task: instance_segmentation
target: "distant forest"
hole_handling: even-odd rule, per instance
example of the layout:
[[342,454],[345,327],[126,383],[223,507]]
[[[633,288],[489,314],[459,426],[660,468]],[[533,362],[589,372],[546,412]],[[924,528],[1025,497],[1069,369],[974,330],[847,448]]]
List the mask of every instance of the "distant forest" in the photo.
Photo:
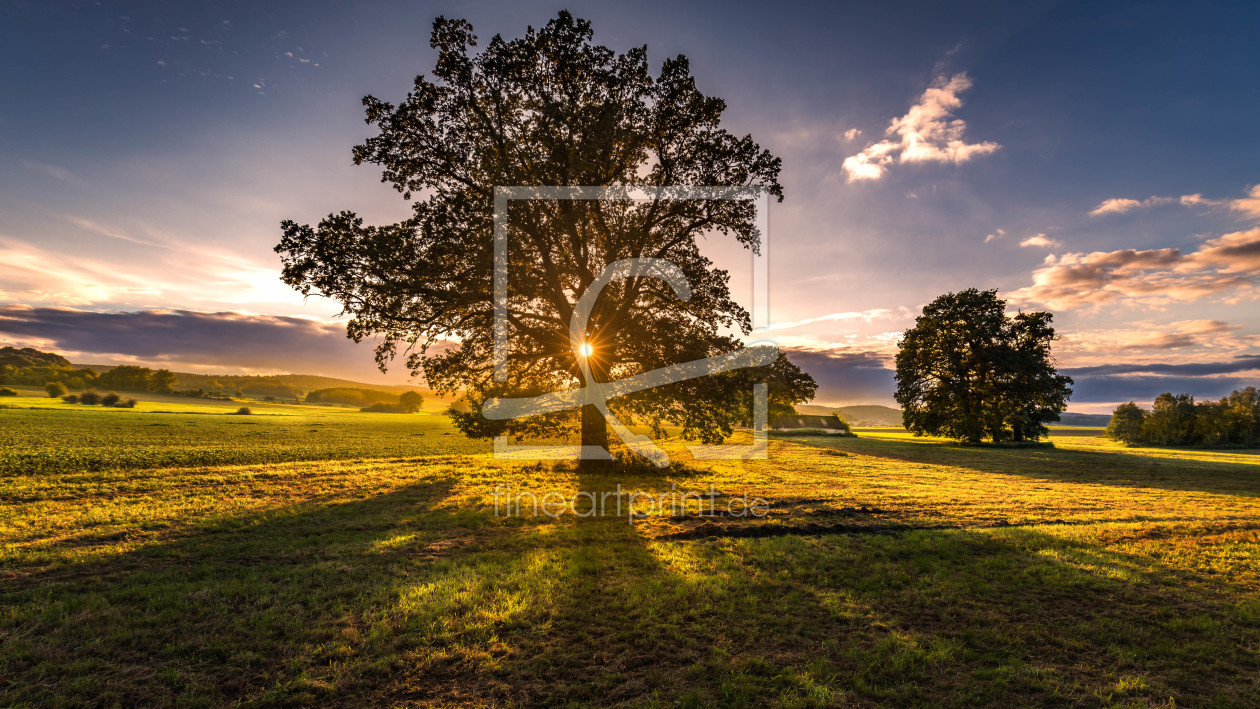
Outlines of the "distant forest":
[[1254,386],[1235,391],[1218,401],[1197,401],[1190,395],[1165,393],[1156,398],[1151,409],[1144,409],[1132,401],[1116,408],[1107,430],[1107,436],[1131,445],[1179,446],[1197,445],[1206,446],[1255,446],[1260,444],[1260,394]]
[[7,346],[0,349],[0,385],[10,385],[42,387],[51,382],[60,382],[73,391],[93,389],[179,394],[197,396],[267,398],[297,400],[320,390],[349,389],[374,392],[366,402],[323,399],[324,402],[360,406],[376,403],[397,403],[400,393],[419,389],[428,397],[432,392],[413,386],[381,386],[380,390],[367,388],[361,382],[314,375],[287,374],[273,375],[235,375],[187,373],[129,365],[75,365],[62,355],[33,349]]

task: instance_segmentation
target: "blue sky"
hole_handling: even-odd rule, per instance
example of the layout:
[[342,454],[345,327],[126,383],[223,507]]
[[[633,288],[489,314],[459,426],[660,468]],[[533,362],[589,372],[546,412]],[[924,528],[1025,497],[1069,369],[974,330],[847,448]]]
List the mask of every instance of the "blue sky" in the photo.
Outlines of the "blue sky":
[[[303,300],[279,283],[273,247],[281,218],[314,221],[332,210],[351,209],[381,223],[405,217],[407,205],[368,168],[351,166],[350,147],[368,136],[359,101],[365,93],[396,100],[434,61],[427,34],[436,15],[467,17],[482,38],[517,35],[566,8],[593,22],[597,41],[619,50],[647,43],[651,61],[684,52],[703,91],[726,98],[728,128],[752,136],[784,159],[785,201],[771,212],[772,314],[781,343],[806,351],[827,403],[889,403],[889,375],[882,365],[920,306],[942,292],[973,286],[998,288],[1019,307],[1052,309],[1063,334],[1060,363],[1080,375],[1073,410],[1102,410],[1118,399],[1148,399],[1166,388],[1214,397],[1256,377],[1260,335],[1256,284],[1260,262],[1260,150],[1258,74],[1260,6],[1245,4],[1102,3],[793,5],[675,3],[388,2],[368,3],[6,3],[0,11],[0,341],[70,351],[76,361],[143,361],[196,370],[286,370],[374,378],[370,351],[338,341],[334,303]],[[239,325],[240,349],[207,347],[205,337],[173,337],[165,350],[151,334],[211,323],[220,342]],[[328,342],[325,347],[297,346],[290,362],[245,346],[270,332],[275,341]]]

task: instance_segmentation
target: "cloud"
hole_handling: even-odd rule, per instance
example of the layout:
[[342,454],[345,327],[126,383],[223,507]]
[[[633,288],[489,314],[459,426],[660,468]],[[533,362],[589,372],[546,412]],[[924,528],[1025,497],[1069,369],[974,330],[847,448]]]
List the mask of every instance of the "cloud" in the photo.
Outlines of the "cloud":
[[1228,203],[1232,210],[1242,212],[1246,217],[1260,219],[1260,185],[1256,185],[1250,188],[1247,197],[1232,200]]
[[895,311],[887,308],[881,308],[863,311],[839,312],[793,321],[775,322],[762,329],[758,332],[788,329],[823,322],[858,322],[869,323],[876,320],[885,319],[898,315],[904,308]]
[[190,244],[168,248],[160,240],[148,241],[85,219],[70,217],[69,221],[92,233],[154,249],[152,257],[136,260],[125,268],[94,258],[77,255],[69,250],[55,252],[27,243],[0,236],[0,302],[14,302],[29,305],[52,305],[109,307],[124,303],[143,308],[174,302],[181,302],[208,309],[225,307],[236,308],[244,305],[301,303],[302,297],[280,281],[278,267],[259,263],[222,248]]
[[857,128],[850,128],[843,133],[844,137],[847,141],[851,141],[861,135],[862,131]]
[[1068,309],[1119,302],[1135,305],[1161,306],[1176,302],[1188,302],[1232,292],[1225,302],[1237,302],[1257,297],[1256,284],[1260,276],[1260,228],[1226,234],[1207,241],[1195,252],[1187,254],[1176,248],[1063,254],[1047,257],[1042,267],[1033,272],[1033,285],[1008,293],[1007,297],[1017,303],[1043,304],[1056,309]]
[[997,240],[1003,238],[1006,234],[1006,230],[998,228],[992,233],[987,234],[985,238],[985,243],[989,243],[992,241]]
[[1099,216],[1107,214],[1117,214],[1124,213],[1143,206],[1143,202],[1138,200],[1126,198],[1113,198],[1105,200],[1089,213],[1092,216]]
[[[201,312],[185,310],[155,310],[105,313],[65,308],[36,308],[12,305],[0,307],[0,340],[7,344],[42,347],[73,355],[72,361],[106,363],[134,362],[163,367],[199,371],[291,372],[373,380],[383,379],[373,360],[373,347],[370,343],[359,344],[347,339],[343,324],[301,318],[222,312]],[[401,382],[407,377],[400,365],[391,368],[390,379]]]
[[782,348],[788,358],[812,376],[819,385],[814,401],[834,405],[873,404],[895,405],[892,399],[895,388],[894,374],[885,356],[871,352],[856,352],[842,353],[790,348]]
[[1072,404],[1083,404],[1097,402],[1109,402],[1134,401],[1148,406],[1155,397],[1164,392],[1187,393],[1201,400],[1222,398],[1234,390],[1255,384],[1254,378],[1221,376],[1217,377],[1159,376],[1145,375],[1098,375],[1072,374],[1072,370],[1063,370],[1074,378]]
[[1218,320],[1201,319],[1177,321],[1166,325],[1154,323],[1133,323],[1134,327],[1096,330],[1075,330],[1065,334],[1059,348],[1059,356],[1077,361],[1090,358],[1090,354],[1103,354],[1110,363],[1118,356],[1126,352],[1165,351],[1183,349],[1205,349],[1221,353],[1248,347],[1252,338],[1238,335],[1241,326]]
[[1179,197],[1167,196],[1152,196],[1142,200],[1127,198],[1111,198],[1103,201],[1088,214],[1095,217],[1116,214],[1122,214],[1136,210],[1168,205],[1219,207],[1226,207],[1233,211],[1241,212],[1245,218],[1260,219],[1260,184],[1250,187],[1245,197],[1230,199],[1215,199],[1205,198],[1199,193],[1183,195]]
[[1197,377],[1260,371],[1260,355],[1245,355],[1229,360],[1217,362],[1196,362],[1179,364],[1157,363],[1137,363],[1107,364],[1063,370],[1072,376],[1085,375],[1114,375],[1127,374],[1172,375],[1187,377]]
[[158,243],[135,237],[116,229],[112,229],[97,222],[89,219],[71,216],[67,216],[65,220],[84,230],[111,238],[151,247],[172,250],[172,245]]
[[21,160],[20,162],[27,168],[31,170],[62,181],[77,184],[82,184],[80,178],[69,170],[50,164]]
[[948,78],[939,75],[916,104],[903,116],[892,120],[882,140],[845,159],[842,165],[850,181],[880,179],[892,163],[933,162],[960,164],[978,156],[995,152],[1000,146],[995,142],[967,143],[964,139],[965,121],[953,117],[953,112],[962,106],[961,94],[973,84],[964,72]]
[[1044,233],[1039,233],[1021,241],[1019,247],[1035,247],[1054,248],[1060,246],[1061,242],[1047,237]]

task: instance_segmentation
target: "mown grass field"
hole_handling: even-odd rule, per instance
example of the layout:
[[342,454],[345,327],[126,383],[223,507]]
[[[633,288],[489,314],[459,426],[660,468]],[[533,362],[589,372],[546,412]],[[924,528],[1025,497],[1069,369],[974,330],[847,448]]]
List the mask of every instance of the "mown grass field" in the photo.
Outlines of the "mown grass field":
[[[1091,435],[1058,435],[1055,449],[964,448],[889,430],[854,437],[773,440],[770,460],[746,463],[685,461],[658,475],[632,467],[579,477],[568,464],[495,462],[484,444],[465,440],[435,411],[406,417],[277,405],[240,418],[200,403],[176,410],[145,402],[135,410],[70,409],[18,397],[0,415],[0,706],[128,705],[699,706],[1260,706],[1260,457],[1245,452],[1126,449]],[[625,491],[718,490],[717,505],[743,494],[770,501],[766,518],[698,517],[639,508],[644,517],[496,516],[496,491],[611,490],[618,482]]]

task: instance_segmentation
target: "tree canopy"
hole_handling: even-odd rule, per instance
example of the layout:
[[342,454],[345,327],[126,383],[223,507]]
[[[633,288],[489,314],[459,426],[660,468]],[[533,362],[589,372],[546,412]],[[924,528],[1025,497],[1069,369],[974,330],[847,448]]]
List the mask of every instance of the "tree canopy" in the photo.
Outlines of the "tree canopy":
[[1205,445],[1254,446],[1260,443],[1260,394],[1254,386],[1236,390],[1218,401],[1195,402],[1194,397],[1187,394],[1164,393],[1155,398],[1152,409],[1148,411],[1131,402],[1119,405],[1113,413],[1107,432],[1108,437],[1132,445],[1138,444],[1164,446]]
[[[471,407],[452,416],[468,435],[550,432],[576,423],[571,412],[514,421],[489,421],[479,411],[488,397],[532,395],[590,383],[578,358],[589,357],[589,380],[606,381],[737,350],[751,327],[749,315],[731,296],[728,276],[700,252],[699,239],[715,235],[733,238],[749,249],[759,249],[761,238],[749,200],[672,200],[661,188],[682,186],[761,187],[781,200],[780,161],[747,136],[733,136],[720,125],[725,102],[699,92],[685,56],[666,59],[655,78],[649,72],[646,45],[621,54],[593,43],[591,24],[564,11],[540,29],[530,28],[521,39],[492,38],[479,54],[472,26],[464,20],[437,18],[430,43],[439,52],[432,78],[417,76],[410,94],[397,105],[369,96],[364,99],[367,122],[380,131],[353,150],[354,162],[380,166],[383,180],[415,203],[409,220],[373,227],[349,210],[330,214],[315,227],[285,220],[280,245],[285,281],[305,294],[319,294],[342,303],[351,338],[378,337],[377,359],[383,370],[404,348],[406,365],[438,392],[464,391]],[[782,355],[773,365],[686,381],[621,397],[611,405],[622,415],[653,423],[678,421],[687,437],[717,442],[750,416],[752,382],[769,380],[773,405],[781,407],[809,400],[817,385]],[[495,186],[606,186],[657,189],[655,199],[530,200],[508,203],[508,352],[504,382],[493,378],[493,207]],[[571,340],[568,327],[578,299],[610,263],[629,258],[659,258],[676,265],[690,282],[690,297],[683,301],[660,279],[639,276],[605,286],[588,320],[582,348]],[[584,445],[606,443],[604,419],[595,406],[585,406],[581,416]]]
[[1057,374],[1050,348],[1056,337],[1050,312],[1032,312],[1006,316],[1006,302],[998,298],[995,290],[981,291],[973,289],[942,295],[924,308],[914,327],[905,332],[896,359],[897,400],[902,407],[904,425],[915,434],[943,435],[974,443],[984,439],[1022,441],[1035,440],[1048,433],[1045,424],[1058,419],[1071,394],[1071,378]]

